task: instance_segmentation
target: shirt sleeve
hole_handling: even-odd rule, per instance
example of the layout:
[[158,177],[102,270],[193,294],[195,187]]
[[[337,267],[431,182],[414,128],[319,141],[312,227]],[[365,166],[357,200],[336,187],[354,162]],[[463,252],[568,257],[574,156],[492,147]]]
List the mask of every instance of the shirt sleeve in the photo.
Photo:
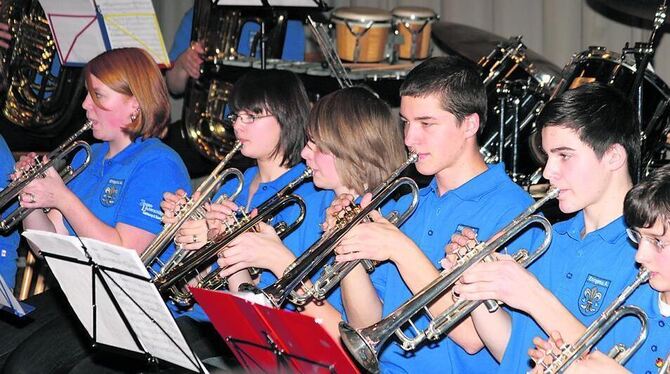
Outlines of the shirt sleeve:
[[192,23],[193,17],[193,8],[190,8],[184,15],[176,32],[174,38],[172,46],[169,53],[169,57],[171,62],[173,62],[189,47],[191,38]]
[[158,158],[142,164],[136,168],[131,177],[122,199],[118,221],[157,234],[162,228],[161,221],[162,213],[160,209],[163,192],[184,189],[190,194],[190,186],[187,172],[184,166],[177,163],[173,160],[165,158]]

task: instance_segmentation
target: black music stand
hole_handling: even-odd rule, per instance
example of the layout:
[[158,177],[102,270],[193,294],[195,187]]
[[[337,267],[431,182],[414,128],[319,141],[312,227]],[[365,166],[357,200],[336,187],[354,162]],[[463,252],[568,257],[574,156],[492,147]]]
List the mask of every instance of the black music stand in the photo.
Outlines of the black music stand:
[[270,308],[249,302],[230,293],[196,288],[191,288],[194,297],[207,314],[217,330],[243,367],[250,372],[258,372],[275,373],[279,372],[296,373],[344,373],[359,372],[355,365],[337,342],[330,337],[323,328],[313,318],[294,312]]
[[158,367],[159,359],[200,373],[207,372],[182,335],[157,290],[151,282],[146,270],[135,251],[93,240],[31,230],[27,230],[23,235],[39,248],[76,314],[93,340],[93,347],[101,347],[145,358],[150,365]]

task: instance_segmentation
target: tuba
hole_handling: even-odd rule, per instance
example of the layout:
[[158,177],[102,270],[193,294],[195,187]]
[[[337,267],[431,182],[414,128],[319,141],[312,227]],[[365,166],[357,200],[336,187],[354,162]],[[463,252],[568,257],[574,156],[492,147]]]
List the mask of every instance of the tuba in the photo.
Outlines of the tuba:
[[193,251],[179,249],[164,263],[159,260],[159,257],[170,244],[181,226],[189,219],[203,219],[205,216],[203,205],[222,184],[228,176],[233,175],[238,181],[237,188],[230,197],[223,195],[217,201],[225,199],[235,200],[241,191],[244,185],[244,178],[241,172],[236,168],[223,169],[233,156],[236,153],[242,148],[242,144],[238,140],[229,154],[219,163],[205,180],[197,187],[196,192],[200,192],[200,196],[196,199],[187,199],[186,203],[179,206],[176,214],[176,222],[170,224],[166,224],[161,232],[154,239],[140,256],[143,264],[148,267],[149,272],[155,273],[150,265],[157,263],[160,267],[160,272],[166,272],[176,264],[180,262]]
[[[321,276],[313,288],[303,284],[309,275],[324,264],[326,260],[333,252],[336,246],[353,227],[367,219],[369,213],[381,206],[396,191],[403,186],[407,186],[411,189],[413,198],[409,207],[401,214],[393,211],[388,219],[397,226],[401,225],[414,211],[418,203],[418,188],[415,182],[409,178],[405,177],[397,179],[404,169],[418,160],[417,154],[412,153],[409,158],[373,191],[373,198],[369,205],[362,209],[356,207],[349,216],[345,216],[331,232],[326,234],[299,257],[287,268],[283,276],[273,284],[261,290],[257,290],[254,286],[244,285],[240,287],[240,291],[249,291],[253,293],[261,293],[278,309],[287,299],[297,305],[304,305],[313,298],[320,300],[324,299],[329,291],[355,267],[360,261],[355,261],[326,265]],[[375,267],[370,261],[365,261],[364,266],[369,272]],[[302,284],[301,292],[296,291],[297,287]]]
[[56,48],[47,19],[38,1],[34,0],[4,0],[0,9],[0,21],[8,23],[12,37],[10,48],[5,51],[0,51],[0,84],[4,89],[2,113],[10,122],[27,129],[45,132],[67,124],[74,110],[81,103],[76,99],[82,95],[83,86],[80,76],[81,69],[61,66],[56,52]]
[[573,344],[566,344],[561,348],[561,352],[553,357],[554,359],[552,363],[548,365],[543,364],[545,367],[544,374],[558,373],[562,373],[575,361],[584,353],[588,351],[622,318],[629,315],[633,316],[639,320],[641,324],[640,332],[637,338],[630,347],[627,348],[621,344],[618,344],[610,350],[608,356],[616,360],[619,364],[624,365],[633,354],[639,349],[646,339],[647,335],[647,317],[645,312],[638,307],[630,305],[622,306],[626,299],[643,283],[647,282],[649,278],[649,271],[642,267],[638,273],[635,280],[628,286],[621,293],[593,323],[589,326],[581,337]]
[[[534,224],[540,224],[545,231],[545,238],[535,251],[519,250],[514,256],[514,260],[527,267],[547,250],[552,238],[551,226],[547,219],[534,213],[549,200],[558,196],[559,190],[551,189],[545,197],[530,206],[497,234],[493,241],[480,243],[458,260],[452,269],[443,271],[440,276],[426,286],[392,313],[380,321],[368,327],[356,330],[344,322],[340,322],[340,332],[343,343],[362,367],[371,372],[379,372],[379,365],[377,354],[378,347],[394,334],[400,339],[404,350],[412,350],[427,338],[436,339],[485,301],[458,301],[440,315],[433,319],[425,330],[420,331],[415,328],[415,338],[409,338],[400,328],[408,323],[413,327],[412,318],[438,298],[457,281],[467,269],[482,261],[489,259],[491,254],[502,248],[511,240],[528,227]],[[491,300],[487,305],[491,311],[495,309],[497,302]]]
[[[194,6],[192,41],[201,41],[205,50],[204,62],[201,71],[201,77],[197,80],[189,79],[184,100],[182,136],[187,138],[192,145],[204,156],[217,162],[230,152],[235,141],[233,133],[225,120],[225,111],[233,85],[230,81],[231,77],[223,77],[217,72],[224,60],[234,60],[238,58],[238,45],[242,28],[248,22],[263,23],[263,19],[248,10],[218,5],[218,1],[206,0],[196,0]],[[264,20],[272,30],[268,35],[267,52],[268,57],[275,58],[281,57],[286,24],[286,15],[280,11]],[[250,48],[254,54],[255,48]]]
[[[229,226],[215,241],[209,243],[180,262],[174,264],[170,269],[155,276],[152,280],[160,292],[164,294],[169,294],[174,301],[181,305],[187,306],[193,303],[192,296],[189,291],[184,291],[189,280],[194,278],[198,279],[200,271],[214,262],[218,254],[234,239],[241,234],[254,229],[257,224],[262,221],[268,222],[278,213],[290,205],[297,205],[300,210],[299,216],[289,225],[283,222],[278,224],[275,228],[280,236],[287,235],[300,225],[304,219],[306,209],[304,201],[298,196],[291,193],[295,188],[312,175],[311,169],[307,168],[302,174],[292,181],[275,195],[267,200],[257,207],[257,215],[249,218],[245,215],[234,224]],[[216,275],[206,275],[205,279],[209,285],[219,286],[225,284],[226,280],[221,278]],[[203,286],[202,278],[199,278],[199,285]],[[214,272],[218,273],[218,269]]]
[[[56,167],[59,174],[66,184],[82,172],[88,166],[91,156],[91,147],[85,141],[75,140],[92,127],[90,122],[86,122],[83,127],[70,137],[53,151],[47,155],[48,161],[43,163],[39,156],[35,157],[34,164],[29,170],[18,170],[19,176],[15,179],[4,189],[0,193],[0,210],[3,209],[19,197],[22,190],[34,179],[43,177],[44,173],[51,167]],[[29,209],[19,206],[0,222],[0,231],[9,232],[20,222],[31,213],[33,209]],[[85,161],[80,166],[75,169],[70,165],[64,164],[65,161],[76,153],[80,149],[84,150],[86,153]]]

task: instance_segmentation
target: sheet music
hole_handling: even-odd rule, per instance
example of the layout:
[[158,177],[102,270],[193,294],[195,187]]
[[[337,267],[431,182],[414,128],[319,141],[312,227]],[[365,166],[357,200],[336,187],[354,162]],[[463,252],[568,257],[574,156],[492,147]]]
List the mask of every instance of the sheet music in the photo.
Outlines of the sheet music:
[[[96,328],[95,337],[97,342],[137,352],[147,352],[158,358],[197,372],[199,360],[189,347],[157,290],[148,280],[150,276],[135,251],[88,238],[81,238],[93,262],[101,267],[102,279],[95,279],[96,310],[95,315]],[[72,307],[89,334],[93,337],[92,279],[93,271],[92,266],[47,256],[53,254],[87,262],[87,257],[76,237],[27,229],[23,235],[41,250]],[[121,317],[118,310],[123,312],[141,345],[137,345]],[[141,277],[138,278],[117,272],[125,272]],[[109,293],[103,285],[103,280],[109,287]],[[112,297],[119,305],[119,309],[113,304]]]
[[103,15],[107,33],[110,43],[114,48],[122,47],[135,47],[142,48],[148,51],[157,63],[170,66],[169,58],[164,43],[156,15],[151,0],[96,0],[97,7]]
[[92,0],[39,0],[43,8],[56,44],[58,54],[62,64],[81,64],[85,63],[106,50],[105,45]]

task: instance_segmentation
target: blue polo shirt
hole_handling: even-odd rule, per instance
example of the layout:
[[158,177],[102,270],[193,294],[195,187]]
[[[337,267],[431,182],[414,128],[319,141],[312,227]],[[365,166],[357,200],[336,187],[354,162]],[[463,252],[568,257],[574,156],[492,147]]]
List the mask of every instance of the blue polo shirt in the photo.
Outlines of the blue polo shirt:
[[[288,20],[286,28],[285,40],[282,52],[282,59],[292,61],[303,61],[305,48],[305,35],[303,26],[301,21],[295,20]],[[170,61],[174,62],[190,45],[193,15],[193,8],[190,8],[184,15],[177,30],[169,55]],[[260,24],[250,21],[245,23],[242,28],[238,46],[238,54],[249,57],[250,53],[251,44],[256,33],[260,31]],[[260,49],[260,43],[258,43],[256,48]],[[260,57],[260,52],[257,52],[256,56]]]
[[[659,302],[659,293],[647,284],[643,284],[627,300],[626,305],[636,305],[646,312],[648,333],[646,341],[624,366],[630,371],[634,373],[656,374],[670,352],[670,316],[664,316],[660,313]],[[640,325],[639,321],[633,317],[625,317],[614,326],[614,341],[630,346],[639,333]]]
[[[253,209],[275,195],[284,187],[305,171],[304,163],[299,163],[278,178],[270,182],[260,183],[255,193],[251,198],[249,206],[249,212]],[[245,171],[244,176],[245,185],[235,201],[238,206],[246,207],[249,197],[249,189],[251,182],[258,173],[258,167],[254,166]],[[307,206],[311,205],[311,199],[318,199],[318,194],[312,182],[308,179],[295,189],[293,193],[304,199]],[[208,318],[197,303],[192,309],[185,311],[179,309],[170,302],[170,308],[176,316],[185,315],[200,321],[208,321]],[[282,221],[291,224],[299,214],[299,209],[293,205],[288,207],[273,218],[272,224],[274,225]],[[302,225],[284,238],[283,243],[294,253],[300,253],[295,245],[300,243],[300,237],[307,235],[299,228],[308,222],[304,221]],[[230,196],[237,188],[237,180],[230,180],[224,184],[214,196],[213,201],[223,194]],[[277,279],[269,270],[262,270],[259,276],[259,289],[271,284]]]
[[[419,204],[415,212],[400,229],[413,240],[436,267],[440,268],[439,261],[445,257],[444,247],[450,242],[451,236],[460,224],[477,228],[479,239],[487,239],[506,225],[533,202],[532,198],[508,177],[502,164],[489,165],[487,170],[456,189],[439,196],[437,182],[435,177],[428,186],[420,190]],[[448,373],[452,372],[487,373],[496,369],[497,363],[485,348],[474,355],[470,355],[447,337],[438,342],[423,345],[411,352],[404,352],[393,336],[380,350],[380,363],[382,372],[405,373]],[[387,316],[413,295],[393,264],[386,263],[376,270],[371,277],[383,303],[383,316]],[[535,234],[532,232],[519,238],[513,245],[522,245],[527,248],[532,244]],[[422,317],[414,322],[420,328],[427,327],[427,318]],[[404,198],[397,202],[399,206],[406,206]]]
[[[164,192],[180,189],[190,190],[190,180],[184,164],[175,152],[156,138],[143,139],[139,137],[111,159],[104,159],[110,147],[108,142],[93,144],[90,164],[83,172],[67,185],[92,212],[95,216],[109,226],[115,226],[120,222],[157,234],[162,230],[160,204]],[[73,165],[81,165],[84,155],[80,151],[73,161]],[[72,236],[74,232],[66,221],[66,226]]]
[[[19,237],[17,229],[7,233],[0,232],[0,275],[3,277],[9,288],[14,288],[15,283],[16,271],[17,250],[19,243]],[[13,172],[15,162],[10,150],[2,136],[0,136],[0,190],[4,189],[10,182],[9,175]],[[2,214],[3,218],[10,214],[18,207],[15,203],[6,207]]]
[[[627,238],[623,217],[619,217],[604,227],[590,233],[582,238],[581,234],[584,229],[584,215],[582,211],[570,219],[553,226],[554,238],[546,253],[531,266],[530,270],[544,287],[551,291],[570,312],[586,326],[591,324],[635,277],[637,270],[634,259],[635,249]],[[531,367],[527,352],[533,346],[532,339],[536,336],[546,337],[543,331],[531,318],[520,312],[512,312],[512,332],[500,368],[500,373],[525,372]],[[612,334],[607,334],[598,346],[606,353],[613,345]]]

